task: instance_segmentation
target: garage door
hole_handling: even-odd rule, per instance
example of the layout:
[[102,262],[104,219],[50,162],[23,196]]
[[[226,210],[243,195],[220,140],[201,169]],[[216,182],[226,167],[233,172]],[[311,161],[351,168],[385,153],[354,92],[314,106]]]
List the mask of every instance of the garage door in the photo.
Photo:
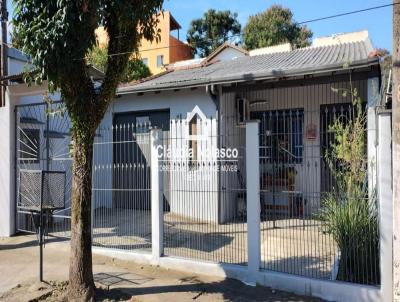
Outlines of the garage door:
[[114,143],[113,154],[114,173],[113,178],[113,201],[114,207],[121,208],[128,208],[146,210],[150,210],[151,183],[150,172],[150,129],[155,127],[164,131],[162,132],[169,132],[170,116],[169,110],[158,110],[154,111],[134,112],[115,114],[113,123],[114,129],[113,139]]

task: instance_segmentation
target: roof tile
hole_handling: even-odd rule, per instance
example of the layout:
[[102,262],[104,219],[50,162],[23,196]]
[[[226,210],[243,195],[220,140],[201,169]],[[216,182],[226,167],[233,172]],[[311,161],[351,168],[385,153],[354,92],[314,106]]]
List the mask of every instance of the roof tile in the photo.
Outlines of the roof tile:
[[364,63],[373,64],[377,64],[377,58],[369,59],[368,54],[370,51],[367,41],[356,42],[317,47],[309,47],[286,52],[261,55],[240,57],[229,61],[222,61],[209,65],[191,69],[177,70],[165,74],[161,76],[128,86],[120,87],[119,92],[121,93],[130,91],[134,92],[158,89],[168,89],[180,87],[211,84],[216,83],[241,81],[245,79],[269,78],[294,75],[300,73],[314,72],[328,68],[333,68],[340,69],[346,63],[350,63],[354,65]]

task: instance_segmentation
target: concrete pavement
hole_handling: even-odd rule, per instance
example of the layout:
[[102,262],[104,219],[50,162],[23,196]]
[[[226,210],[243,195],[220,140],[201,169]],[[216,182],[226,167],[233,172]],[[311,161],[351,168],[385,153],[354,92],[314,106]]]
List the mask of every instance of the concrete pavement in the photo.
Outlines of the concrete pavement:
[[[123,292],[126,297],[134,297],[133,301],[198,301],[286,301],[320,301],[320,300],[303,297],[262,287],[249,287],[236,280],[216,278],[165,269],[156,266],[144,265],[102,256],[93,255],[93,266],[95,281],[104,288],[109,290]],[[0,295],[19,284],[35,284],[38,279],[38,250],[36,237],[31,235],[25,235],[8,238],[0,238]],[[68,280],[69,242],[50,239],[44,250],[44,257],[45,261],[44,276],[45,280]]]

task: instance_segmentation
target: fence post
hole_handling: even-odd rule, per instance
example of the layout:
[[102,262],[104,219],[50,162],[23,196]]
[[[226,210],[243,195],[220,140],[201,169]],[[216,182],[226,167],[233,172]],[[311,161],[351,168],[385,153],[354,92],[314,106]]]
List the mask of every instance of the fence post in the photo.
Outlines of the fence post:
[[152,252],[153,260],[156,264],[159,259],[163,254],[163,211],[162,174],[159,167],[160,160],[158,157],[159,150],[159,146],[161,146],[161,141],[162,131],[159,129],[152,129],[150,132],[151,164],[151,205],[152,243]]
[[260,188],[259,157],[259,121],[248,121],[246,124],[246,182],[247,194],[247,232],[248,238],[247,242],[248,252],[248,278],[246,282],[255,286],[260,265]]
[[378,183],[379,220],[380,232],[380,269],[381,285],[382,301],[393,301],[393,286],[392,282],[393,264],[393,259],[392,240],[393,230],[392,226],[393,218],[392,187],[392,143],[391,115],[391,111],[381,111],[378,116],[378,146],[377,165],[378,175],[377,179]]

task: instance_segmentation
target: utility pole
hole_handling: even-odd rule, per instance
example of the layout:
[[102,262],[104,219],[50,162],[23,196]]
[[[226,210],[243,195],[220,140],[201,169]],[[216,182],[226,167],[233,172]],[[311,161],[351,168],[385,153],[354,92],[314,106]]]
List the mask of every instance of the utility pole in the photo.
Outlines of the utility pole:
[[392,72],[393,76],[392,97],[392,132],[393,168],[393,298],[395,302],[400,302],[400,5],[399,0],[393,0],[393,68]]
[[[2,78],[6,76],[7,76],[8,72],[7,59],[7,23],[8,19],[7,2],[6,0],[0,0],[0,10],[1,32],[1,46],[0,51],[1,49],[0,56],[0,77]],[[4,80],[1,86],[1,102],[0,106],[5,106],[5,101],[6,83]]]

